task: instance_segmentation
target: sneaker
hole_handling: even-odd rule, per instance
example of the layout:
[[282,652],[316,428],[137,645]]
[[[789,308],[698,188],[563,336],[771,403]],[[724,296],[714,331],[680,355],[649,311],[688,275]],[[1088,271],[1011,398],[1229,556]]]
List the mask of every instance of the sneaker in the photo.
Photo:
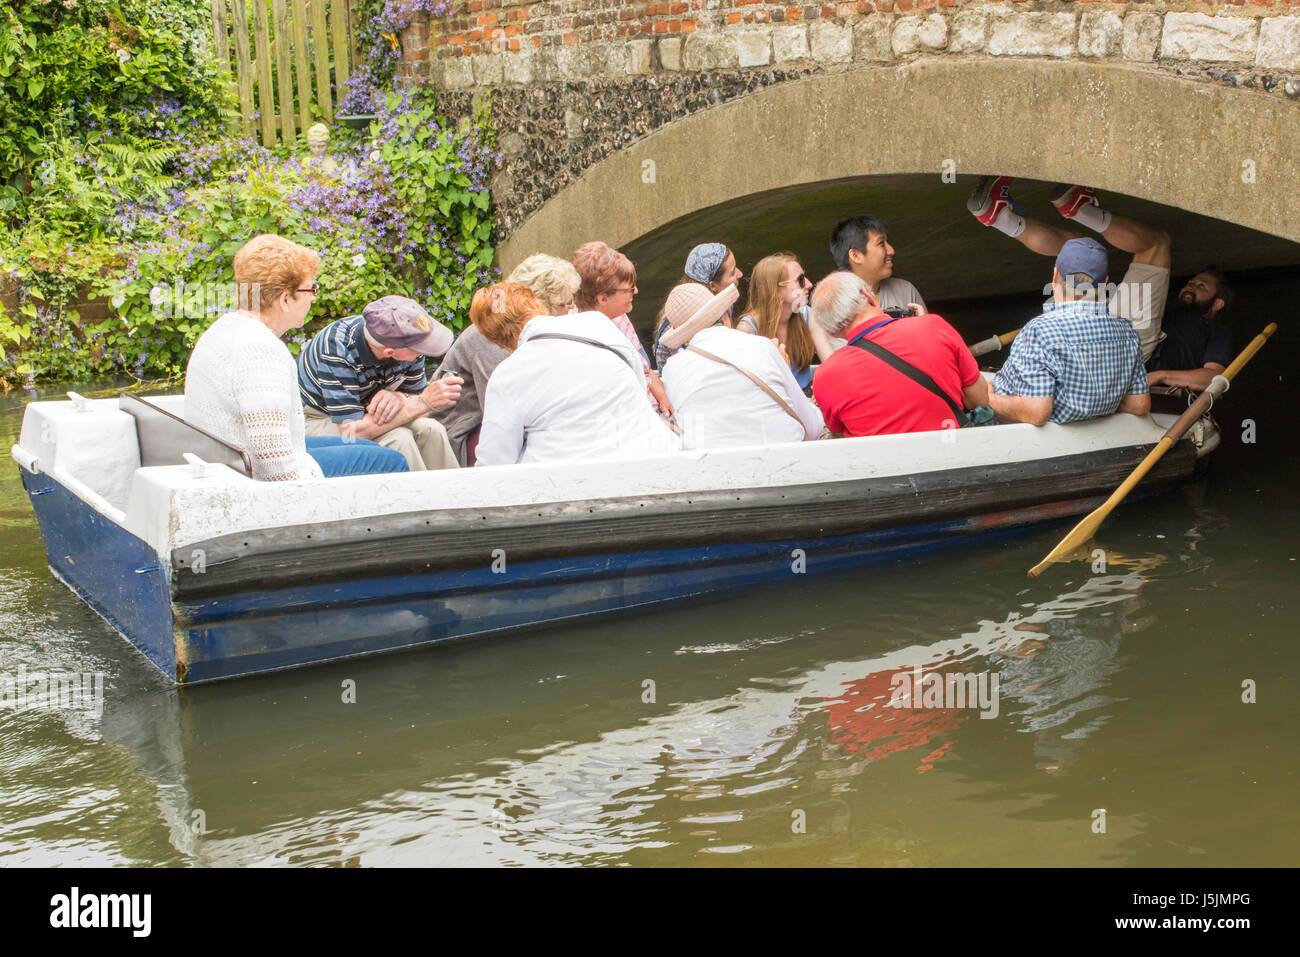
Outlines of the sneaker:
[[992,226],[1002,210],[1013,204],[1008,191],[1013,178],[1004,176],[987,176],[982,178],[972,191],[967,203],[968,209],[983,225]]
[[1090,187],[1062,184],[1052,196],[1051,201],[1063,217],[1073,219],[1081,208],[1086,205],[1099,205],[1095,190]]

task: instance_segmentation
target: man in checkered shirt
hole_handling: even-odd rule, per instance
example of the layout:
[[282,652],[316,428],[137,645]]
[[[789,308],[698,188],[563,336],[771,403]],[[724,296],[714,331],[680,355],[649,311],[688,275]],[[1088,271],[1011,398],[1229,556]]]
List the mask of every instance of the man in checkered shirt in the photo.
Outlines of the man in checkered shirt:
[[1108,258],[1105,248],[1093,239],[1079,238],[1065,242],[1057,256],[1053,276],[1053,301],[1020,331],[1003,366],[994,379],[989,402],[1001,420],[1042,425],[1047,422],[1064,423],[1120,412],[1144,416],[1151,408],[1140,340],[1132,323],[1111,313],[1105,300],[1098,301],[1097,290],[1108,279]]

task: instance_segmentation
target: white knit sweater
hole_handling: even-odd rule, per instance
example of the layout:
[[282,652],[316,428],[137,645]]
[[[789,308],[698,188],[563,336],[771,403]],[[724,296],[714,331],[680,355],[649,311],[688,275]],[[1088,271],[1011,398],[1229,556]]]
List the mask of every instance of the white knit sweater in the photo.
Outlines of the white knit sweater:
[[263,322],[248,314],[231,312],[223,315],[198,339],[187,368],[184,415],[187,421],[246,451],[252,459],[255,480],[286,481],[323,477],[319,466],[305,451],[304,420],[295,361],[287,348]]

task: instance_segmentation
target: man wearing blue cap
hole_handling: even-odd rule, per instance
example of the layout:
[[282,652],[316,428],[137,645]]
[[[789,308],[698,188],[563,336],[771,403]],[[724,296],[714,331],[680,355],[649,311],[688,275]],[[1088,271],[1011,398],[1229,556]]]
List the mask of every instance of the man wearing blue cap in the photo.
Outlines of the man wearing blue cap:
[[[1131,321],[1137,330],[1149,372],[1149,384],[1204,390],[1216,374],[1222,373],[1233,357],[1231,334],[1223,318],[1234,297],[1224,273],[1211,265],[1197,271],[1171,302],[1169,295],[1171,288],[1172,239],[1165,231],[1103,208],[1093,188],[1062,183],[1050,198],[1062,217],[1096,232],[1110,244],[1134,257],[1111,302],[1111,311]],[[1065,241],[1083,235],[1073,229],[1052,226],[1022,215],[1010,194],[1011,177],[986,176],[975,186],[967,206],[981,223],[993,227],[1042,255],[1056,255]]]
[[1001,370],[994,376],[989,403],[1001,420],[1042,425],[1048,422],[1066,423],[1119,412],[1145,416],[1151,407],[1139,335],[1130,321],[1114,314],[1099,289],[1108,280],[1108,257],[1104,246],[1090,238],[1076,238],[1065,241],[1057,255],[1052,280],[1053,301],[1045,305],[1043,312],[1020,331]]
[[[1096,232],[1110,245],[1134,256],[1110,303],[1111,311],[1130,321],[1138,333],[1144,361],[1149,359],[1163,337],[1161,323],[1170,286],[1173,241],[1166,231],[1115,213],[1101,207],[1094,189],[1062,183],[1050,198],[1061,217]],[[1040,255],[1057,256],[1065,241],[1085,235],[1072,227],[1053,226],[1020,214],[1021,208],[1010,195],[1011,177],[986,175],[977,183],[968,200],[968,209],[980,223],[1000,231]]]

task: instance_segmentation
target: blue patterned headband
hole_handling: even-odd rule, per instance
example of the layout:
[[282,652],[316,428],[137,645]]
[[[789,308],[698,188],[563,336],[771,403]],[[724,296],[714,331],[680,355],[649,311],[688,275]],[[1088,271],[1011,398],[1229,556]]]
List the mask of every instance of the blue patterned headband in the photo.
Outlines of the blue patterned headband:
[[711,281],[724,261],[728,253],[727,247],[720,243],[704,243],[696,246],[689,254],[685,268],[685,274],[694,281],[706,284]]

